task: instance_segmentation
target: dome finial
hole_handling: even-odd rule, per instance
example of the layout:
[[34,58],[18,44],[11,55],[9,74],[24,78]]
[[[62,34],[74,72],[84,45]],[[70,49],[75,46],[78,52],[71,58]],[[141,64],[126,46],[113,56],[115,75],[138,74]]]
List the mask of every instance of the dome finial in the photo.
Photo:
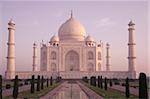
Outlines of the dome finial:
[[130,26],[134,25],[136,24],[134,24],[132,19],[130,19],[130,21],[128,25]]
[[71,19],[73,16],[73,11],[71,9]]
[[15,26],[15,23],[12,18],[10,18],[9,23],[10,24],[14,24]]

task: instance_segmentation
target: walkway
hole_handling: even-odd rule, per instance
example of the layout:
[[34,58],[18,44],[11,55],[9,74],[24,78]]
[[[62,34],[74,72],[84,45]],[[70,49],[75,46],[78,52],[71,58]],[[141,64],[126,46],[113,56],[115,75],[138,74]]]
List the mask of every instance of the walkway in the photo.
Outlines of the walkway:
[[39,99],[52,99],[52,97],[56,95],[60,89],[64,86],[64,83],[62,83],[62,84],[55,88],[47,94],[44,96]]
[[83,84],[78,81],[79,82],[77,82],[81,89],[88,95],[89,99],[103,99],[103,97],[99,95],[95,92],[87,87]]

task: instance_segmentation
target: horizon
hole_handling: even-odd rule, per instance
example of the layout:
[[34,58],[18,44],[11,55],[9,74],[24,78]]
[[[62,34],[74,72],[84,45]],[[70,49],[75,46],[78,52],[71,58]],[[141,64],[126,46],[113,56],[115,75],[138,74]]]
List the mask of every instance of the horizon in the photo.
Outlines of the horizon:
[[[108,42],[110,43],[111,59],[111,71],[124,71],[128,70],[128,45],[127,47],[128,39],[128,22],[132,19],[135,24],[136,46],[136,52],[137,60],[136,58],[137,64],[137,68],[136,66],[137,73],[141,72],[145,72],[150,76],[148,64],[148,22],[147,24],[148,16],[148,5],[146,1],[122,1],[124,2],[116,1],[98,1],[90,2],[92,1],[83,2],[79,1],[69,2],[65,1],[61,2],[59,1],[51,2],[53,1],[41,2],[35,2],[37,1],[27,2],[8,1],[6,2],[0,2],[0,22],[2,22],[0,25],[0,30],[2,39],[0,41],[0,53],[2,53],[0,60],[1,67],[0,72],[3,76],[6,69],[7,43],[8,37],[8,22],[11,17],[16,24],[15,38],[15,42],[16,48],[15,47],[16,57],[16,71],[32,71],[32,44],[36,41],[40,50],[40,43],[43,39],[45,42],[49,41],[52,36],[57,34],[59,28],[70,16],[70,11],[73,10],[73,16],[84,26],[86,31],[86,35],[91,35],[98,43],[101,39],[104,44]],[[105,56],[103,56],[104,61],[102,67],[105,71]],[[40,67],[40,61],[37,66]],[[39,62],[41,57],[38,57]],[[104,46],[104,52],[106,47]]]

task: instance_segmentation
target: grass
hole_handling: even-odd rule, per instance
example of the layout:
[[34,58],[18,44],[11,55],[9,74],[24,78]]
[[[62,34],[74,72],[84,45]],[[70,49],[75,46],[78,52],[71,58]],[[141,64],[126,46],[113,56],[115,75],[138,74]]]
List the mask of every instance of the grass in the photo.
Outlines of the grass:
[[9,84],[13,87],[14,82],[10,81],[11,80],[7,80],[2,82],[2,87],[5,88],[7,83],[8,84]]
[[[3,80],[2,84],[2,88],[5,89],[7,84],[11,84],[10,85],[12,89],[14,85],[14,82],[10,80]],[[24,83],[24,81],[19,81],[19,84]]]
[[129,83],[130,87],[134,87],[139,88],[139,82],[131,82]]
[[[101,96],[105,98],[118,99],[126,99],[125,94],[125,93],[114,89],[108,88],[106,92],[106,89],[105,91],[103,87],[103,89],[93,86],[91,86],[91,85],[84,82],[82,83],[87,86],[87,87],[91,89]],[[132,95],[129,96],[131,97],[127,99],[138,99],[138,96]]]
[[[56,83],[52,86],[47,87],[45,86],[44,85],[44,89],[39,91],[34,91],[36,92],[32,94],[31,95],[30,90],[24,91],[20,93],[19,92],[18,99],[21,98],[35,99],[38,99],[43,96],[47,94],[47,93],[55,88],[60,85],[60,83]],[[6,96],[8,97],[4,97],[3,99],[13,99],[12,96]],[[36,88],[35,87],[35,89],[36,89]]]

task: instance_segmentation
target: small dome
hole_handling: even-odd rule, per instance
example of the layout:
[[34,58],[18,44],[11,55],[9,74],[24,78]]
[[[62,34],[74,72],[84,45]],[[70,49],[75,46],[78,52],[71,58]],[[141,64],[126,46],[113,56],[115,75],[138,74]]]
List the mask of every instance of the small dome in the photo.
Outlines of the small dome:
[[88,35],[85,40],[86,41],[94,42],[95,41],[94,38]]
[[58,34],[58,35],[61,41],[62,40],[72,40],[83,41],[85,36],[85,32],[86,33],[84,28],[82,24],[71,15],[70,19],[68,19],[64,24],[63,23],[59,29]]
[[132,20],[131,20],[128,25],[130,26],[135,25]]
[[106,46],[109,47],[111,45],[108,43],[106,43]]
[[53,35],[50,41],[53,42],[59,42],[59,37],[54,35],[54,37]]
[[14,24],[12,25],[15,25],[15,23],[11,18],[8,24],[10,25]]
[[35,43],[34,41],[33,46],[37,46],[36,41]]

